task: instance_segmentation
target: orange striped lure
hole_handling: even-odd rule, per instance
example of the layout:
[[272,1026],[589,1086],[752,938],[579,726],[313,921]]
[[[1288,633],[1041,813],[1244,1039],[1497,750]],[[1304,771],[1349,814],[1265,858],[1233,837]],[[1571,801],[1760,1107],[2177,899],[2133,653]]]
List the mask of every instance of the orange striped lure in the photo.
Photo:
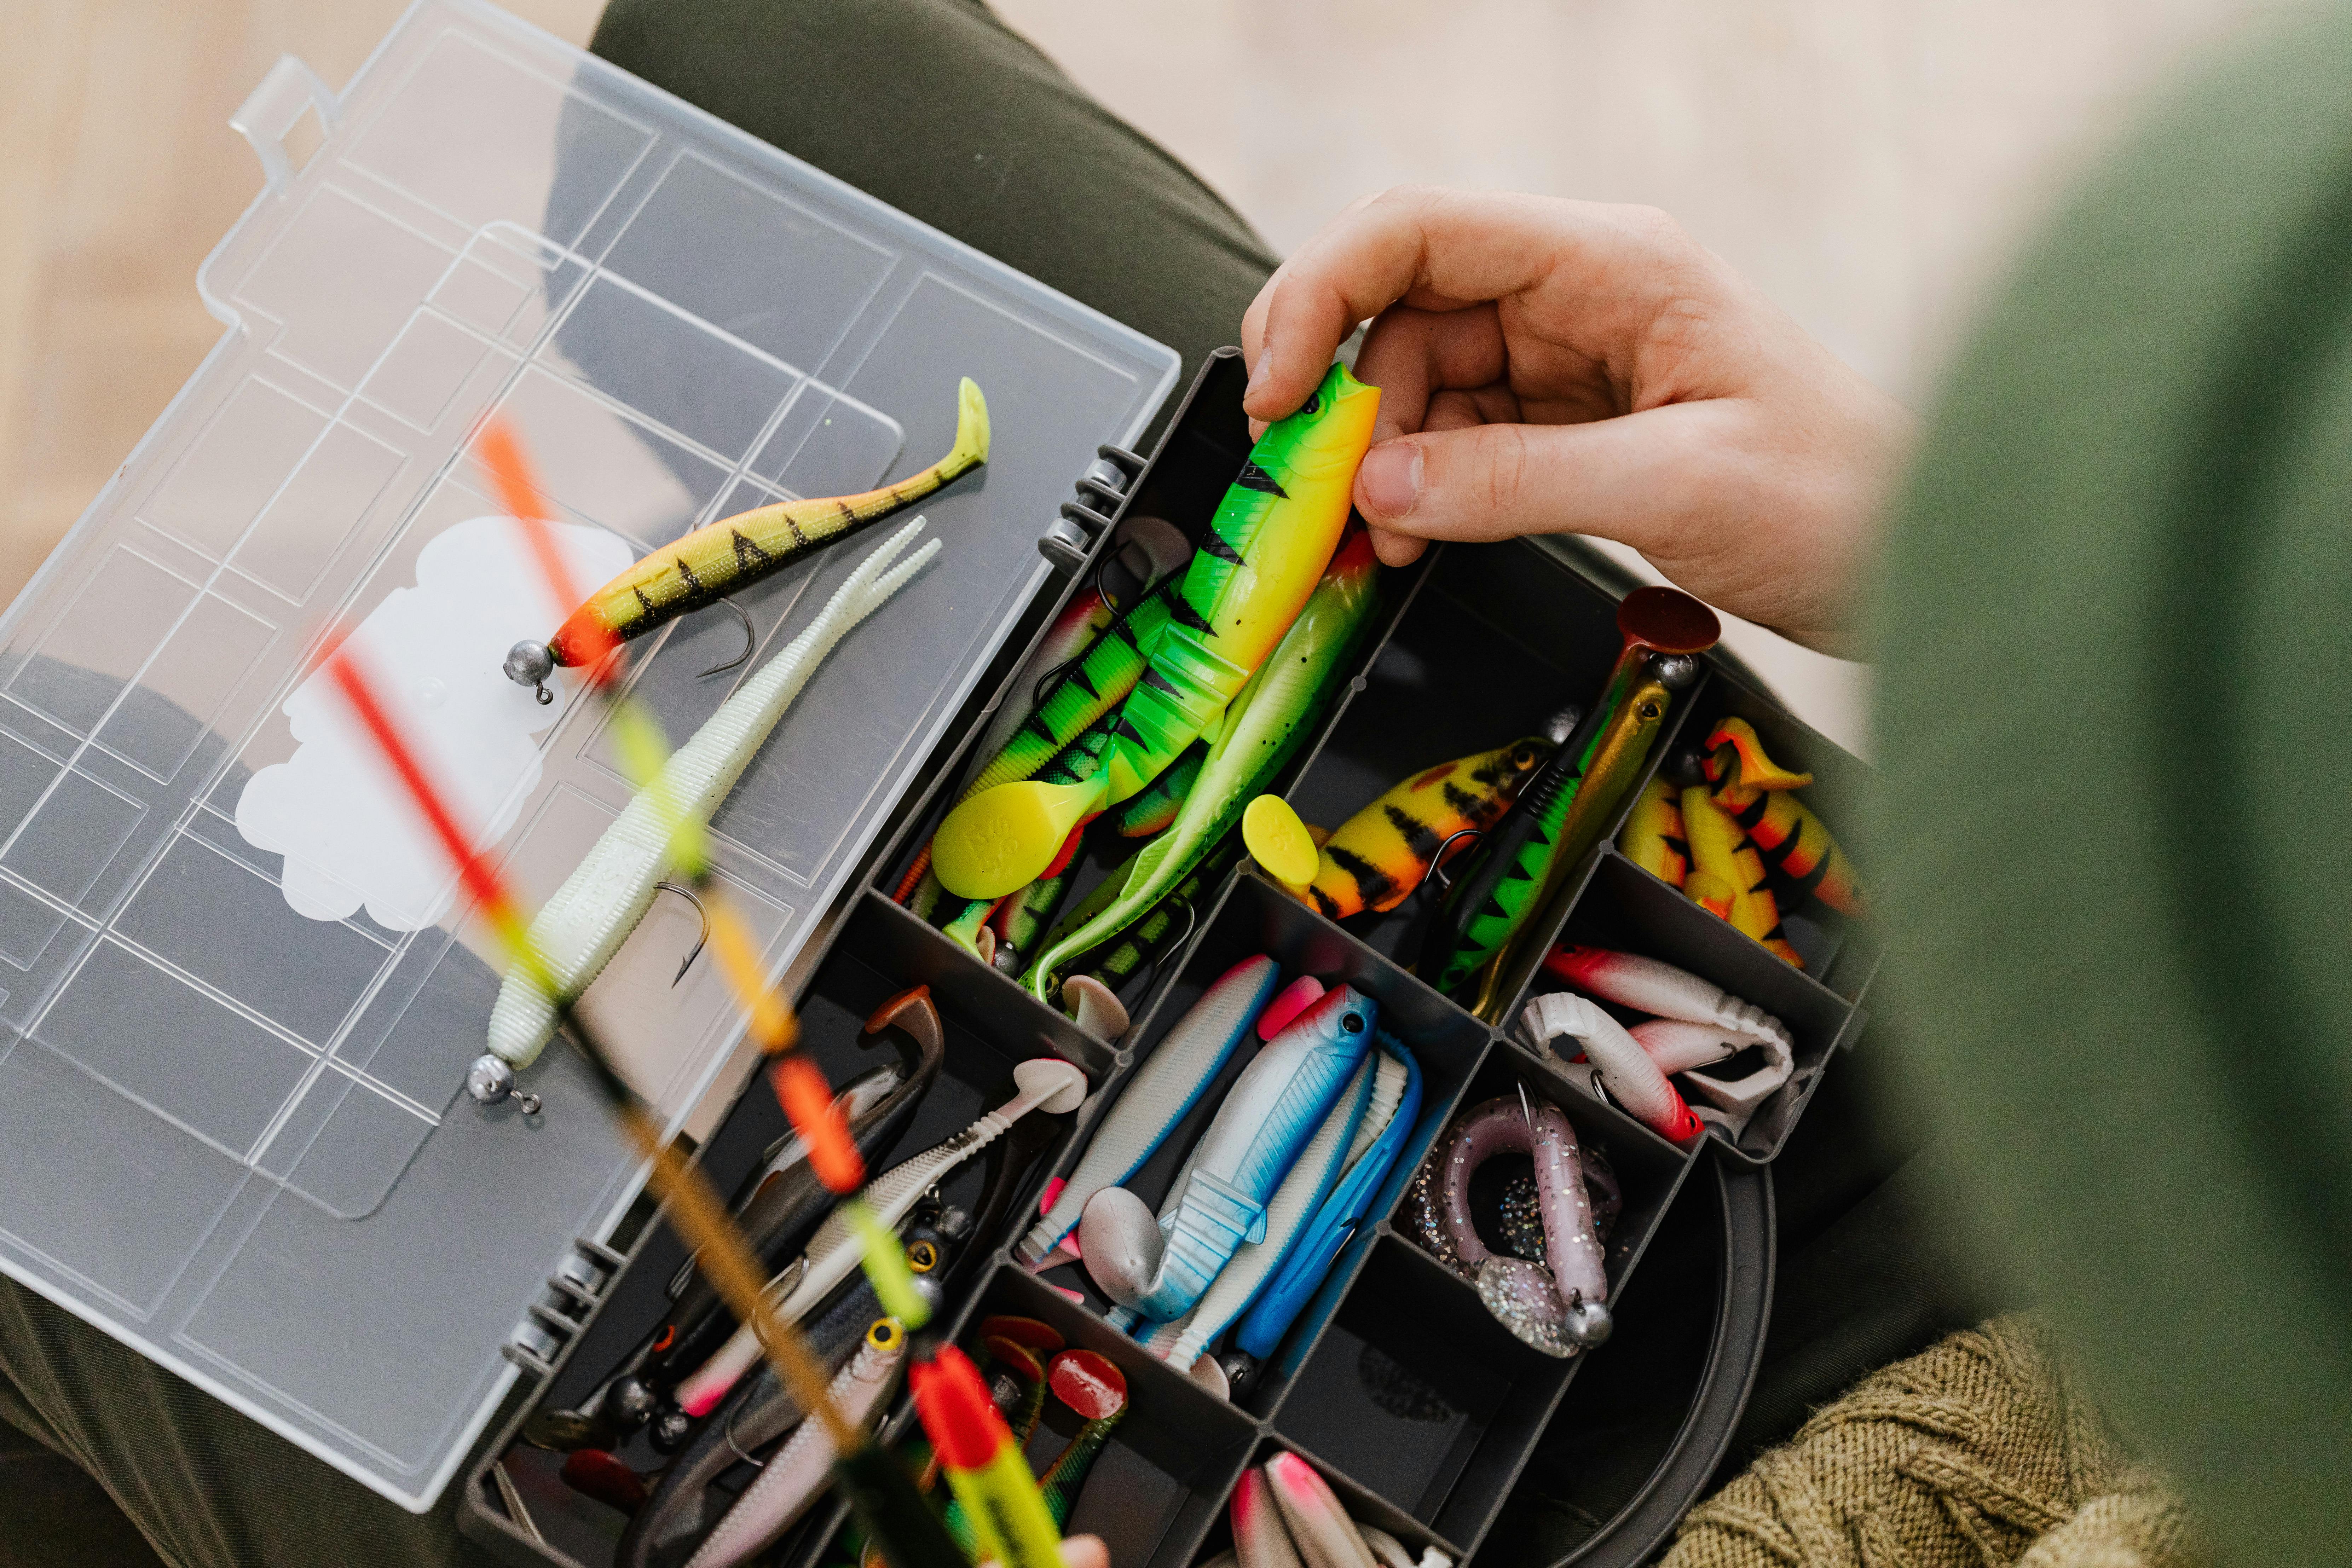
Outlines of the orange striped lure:
[[1768,884],[1762,858],[1730,816],[1718,806],[1703,785],[1685,789],[1680,805],[1693,862],[1684,889],[1693,899],[1793,966],[1803,968],[1802,960],[1786,939],[1776,900]]
[[1864,900],[1855,869],[1821,819],[1792,793],[1814,782],[1811,773],[1791,773],[1770,761],[1753,728],[1744,720],[1729,717],[1718,722],[1707,737],[1704,772],[1714,786],[1713,799],[1746,831],[1763,858],[1810,894],[1841,913],[1863,914]]
[[1445,841],[1470,830],[1483,831],[1502,816],[1532,770],[1557,750],[1554,742],[1528,736],[1502,748],[1440,763],[1395,785],[1344,823],[1321,847],[1307,897],[1327,918],[1342,919],[1364,910],[1385,911],[1396,907],[1423,883]]
[[1676,791],[1664,779],[1653,779],[1636,800],[1619,833],[1618,849],[1635,864],[1673,887],[1684,888],[1690,863],[1690,850]]
[[709,523],[652,552],[598,589],[574,609],[545,644],[525,640],[509,650],[503,668],[509,679],[537,689],[541,702],[552,700],[544,682],[556,668],[591,666],[614,647],[712,603],[939,491],[988,459],[991,436],[987,403],[976,384],[967,377],[960,382],[957,433],[947,456],[897,484],[855,495],[775,503]]

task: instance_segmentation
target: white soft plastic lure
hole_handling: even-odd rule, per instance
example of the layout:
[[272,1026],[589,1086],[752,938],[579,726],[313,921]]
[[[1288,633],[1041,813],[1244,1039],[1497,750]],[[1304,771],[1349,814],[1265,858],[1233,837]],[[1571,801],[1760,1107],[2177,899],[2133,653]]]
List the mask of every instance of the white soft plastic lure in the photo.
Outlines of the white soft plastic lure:
[[[845,635],[889,598],[940,552],[936,539],[893,564],[924,524],[919,516],[880,544],[862,562],[803,632],[740,687],[668,761],[655,783],[639,792],[538,914],[528,938],[558,988],[575,997],[597,977],[650,908],[669,859],[673,831],[681,819],[707,824],[818,666]],[[516,1069],[530,1065],[555,1032],[556,999],[524,967],[510,968],[491,1013],[487,1039],[490,1056]]]
[[[1078,1110],[1088,1086],[1084,1071],[1067,1061],[1043,1057],[1018,1063],[1013,1073],[1016,1096],[940,1143],[891,1168],[862,1189],[858,1197],[879,1226],[895,1230],[924,1194],[1033,1110],[1057,1116]],[[782,1274],[766,1288],[770,1307],[781,1322],[796,1324],[856,1269],[865,1253],[861,1235],[837,1207],[809,1241],[803,1271]],[[677,1389],[677,1403],[691,1416],[704,1415],[761,1356],[760,1342],[749,1327],[744,1325]]]
[[1569,982],[1601,999],[1668,1019],[1713,1025],[1760,1042],[1771,1042],[1787,1051],[1794,1044],[1786,1026],[1776,1017],[1690,973],[1646,956],[1609,950],[1576,947],[1554,954],[1546,966]]

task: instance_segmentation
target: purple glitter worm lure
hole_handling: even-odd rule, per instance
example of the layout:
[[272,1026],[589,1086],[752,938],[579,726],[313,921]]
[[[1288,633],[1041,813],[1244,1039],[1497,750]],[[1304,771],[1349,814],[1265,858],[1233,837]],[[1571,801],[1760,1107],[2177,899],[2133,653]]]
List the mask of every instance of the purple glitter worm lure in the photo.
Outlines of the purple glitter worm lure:
[[[1569,1120],[1555,1106],[1501,1098],[1475,1108],[1460,1121],[1445,1149],[1440,1220],[1455,1256],[1473,1271],[1482,1301],[1517,1338],[1546,1353],[1564,1357],[1606,1340],[1612,1325],[1606,1303],[1609,1278],[1580,1166],[1578,1137]],[[1493,1253],[1477,1235],[1469,1209],[1471,1175],[1491,1157],[1514,1152],[1532,1158],[1549,1268]]]

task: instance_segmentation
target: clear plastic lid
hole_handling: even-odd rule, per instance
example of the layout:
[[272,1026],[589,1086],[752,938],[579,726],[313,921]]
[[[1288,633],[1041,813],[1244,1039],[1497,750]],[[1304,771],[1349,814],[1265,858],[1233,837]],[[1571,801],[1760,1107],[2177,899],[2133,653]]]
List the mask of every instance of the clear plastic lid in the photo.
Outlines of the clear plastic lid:
[[[280,886],[282,861],[239,833],[236,808],[248,779],[297,749],[285,708],[319,636],[413,586],[425,543],[496,507],[466,447],[485,411],[502,410],[528,446],[553,516],[654,548],[698,522],[780,498],[841,494],[906,476],[948,450],[961,374],[984,388],[995,436],[988,467],[922,506],[944,554],[832,654],[717,817],[720,868],[780,973],[810,936],[887,813],[1047,573],[1034,544],[1099,442],[1132,442],[1175,380],[1177,355],[713,119],[484,5],[433,0],[415,6],[339,99],[294,59],[280,62],[237,118],[262,154],[269,186],[205,265],[199,287],[229,331],[0,626],[0,1267],[408,1508],[430,1506],[516,1373],[501,1354],[558,1277],[590,1278],[578,1241],[604,1238],[642,1182],[570,1055],[552,1048],[525,1077],[546,1108],[531,1120],[463,1097],[502,969],[494,942],[460,911],[421,929],[297,913]],[[676,1120],[707,1090],[740,1031],[709,962],[669,982],[697,928],[691,907],[662,899],[591,996],[641,1084]],[[548,895],[628,799],[590,708],[552,708],[499,848],[530,897]],[[711,609],[639,646],[633,679],[681,741],[746,673],[700,676],[742,646],[733,615]],[[811,616],[879,529],[740,595],[764,660]],[[282,138],[315,107],[325,142],[297,172]]]

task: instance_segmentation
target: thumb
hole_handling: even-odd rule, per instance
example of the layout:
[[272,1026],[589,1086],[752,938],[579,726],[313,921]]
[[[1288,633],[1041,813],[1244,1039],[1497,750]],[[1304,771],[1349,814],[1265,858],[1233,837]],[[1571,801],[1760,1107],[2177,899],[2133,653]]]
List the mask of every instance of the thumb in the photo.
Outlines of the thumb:
[[1355,483],[1355,503],[1374,530],[1425,539],[1486,541],[1532,533],[1571,531],[1610,538],[1645,550],[1665,543],[1690,520],[1710,511],[1720,479],[1718,417],[1706,403],[1670,405],[1589,423],[1554,426],[1492,424],[1400,437],[1373,446],[1361,462]]

